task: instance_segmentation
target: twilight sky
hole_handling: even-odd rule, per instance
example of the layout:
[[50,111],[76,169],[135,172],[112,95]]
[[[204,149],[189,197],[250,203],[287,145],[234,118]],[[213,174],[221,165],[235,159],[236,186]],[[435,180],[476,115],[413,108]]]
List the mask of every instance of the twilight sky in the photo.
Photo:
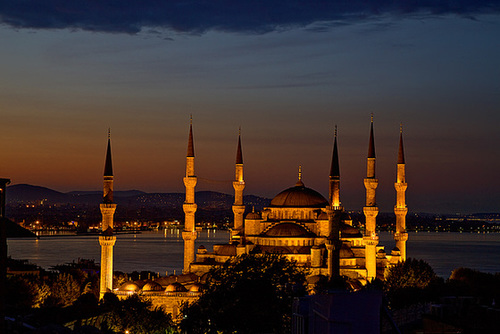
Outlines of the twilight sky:
[[0,139],[0,177],[11,177],[13,184],[28,183],[61,191],[101,189],[107,133],[111,127],[116,190],[137,189],[150,192],[182,192],[190,113],[193,117],[198,190],[213,190],[231,193],[238,131],[241,125],[246,187],[245,193],[271,197],[296,183],[298,165],[302,165],[304,183],[326,196],[335,123],[338,127],[341,176],[341,200],[347,209],[360,210],[364,204],[364,185],[370,118],[374,112],[379,206],[383,212],[393,209],[399,123],[404,124],[409,210],[420,212],[500,212],[500,5],[498,1],[448,0],[422,1],[231,1],[65,1],[5,0],[0,5]]

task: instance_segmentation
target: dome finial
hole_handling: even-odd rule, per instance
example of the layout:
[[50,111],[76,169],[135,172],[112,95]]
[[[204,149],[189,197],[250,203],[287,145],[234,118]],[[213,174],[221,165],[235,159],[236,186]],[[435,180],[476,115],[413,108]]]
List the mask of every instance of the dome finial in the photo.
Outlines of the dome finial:
[[334,132],[334,136],[336,139],[337,135],[337,126],[335,123],[335,127],[334,130],[335,128]]
[[403,124],[401,121],[400,126],[400,134],[404,133],[403,132]]
[[371,123],[373,123],[374,114],[372,111],[371,116]]
[[296,186],[304,187],[304,183],[302,181],[302,169],[301,165],[299,165],[298,172],[298,180],[296,184]]
[[110,139],[110,128],[108,128],[108,139]]

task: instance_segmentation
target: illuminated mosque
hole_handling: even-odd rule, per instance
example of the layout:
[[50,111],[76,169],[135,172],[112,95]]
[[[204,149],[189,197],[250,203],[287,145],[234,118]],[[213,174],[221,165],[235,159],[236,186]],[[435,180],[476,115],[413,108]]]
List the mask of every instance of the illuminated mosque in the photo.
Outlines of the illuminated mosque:
[[100,298],[108,291],[113,291],[121,298],[136,292],[150,299],[154,305],[162,306],[176,316],[180,302],[196,300],[203,289],[200,282],[213,265],[221,264],[233,257],[243,254],[279,253],[309,270],[309,278],[344,276],[362,285],[376,278],[383,279],[385,271],[388,267],[406,259],[406,243],[408,236],[406,229],[407,210],[405,195],[407,184],[405,178],[405,164],[402,127],[400,130],[396,180],[395,184],[396,200],[394,210],[396,217],[395,247],[389,255],[379,243],[376,227],[376,218],[379,211],[376,201],[376,189],[378,185],[372,116],[370,128],[367,162],[367,172],[365,180],[366,200],[364,208],[365,224],[363,232],[352,226],[352,220],[340,203],[340,174],[336,130],[333,145],[333,152],[329,180],[329,199],[325,198],[314,190],[305,186],[300,171],[295,185],[277,194],[271,201],[270,205],[258,213],[253,210],[245,215],[245,205],[243,201],[244,180],[243,175],[243,158],[240,132],[238,139],[233,186],[235,197],[232,209],[234,216],[234,223],[230,233],[229,244],[214,245],[212,253],[202,246],[195,250],[196,231],[195,218],[197,207],[195,199],[196,175],[192,120],[189,128],[188,147],[186,161],[186,173],[183,179],[186,191],[183,207],[185,223],[182,235],[184,242],[184,266],[182,275],[162,277],[158,279],[129,282],[114,290],[112,282],[113,264],[113,246],[116,240],[113,230],[113,216],[116,206],[113,202],[113,176],[109,135],[105,166],[103,202],[100,206],[103,218],[102,234],[99,238],[101,250]]

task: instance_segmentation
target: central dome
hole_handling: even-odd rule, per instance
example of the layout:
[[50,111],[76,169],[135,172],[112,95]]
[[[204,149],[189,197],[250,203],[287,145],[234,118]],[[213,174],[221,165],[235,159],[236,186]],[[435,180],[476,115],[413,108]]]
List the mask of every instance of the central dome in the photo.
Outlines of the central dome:
[[287,189],[283,191],[274,197],[271,202],[271,207],[324,207],[329,204],[327,200],[320,194],[314,190],[309,188],[305,187],[303,183],[299,180],[295,186]]
[[268,230],[264,235],[270,237],[314,237],[315,235],[307,230],[303,227],[297,224],[291,223],[279,223]]

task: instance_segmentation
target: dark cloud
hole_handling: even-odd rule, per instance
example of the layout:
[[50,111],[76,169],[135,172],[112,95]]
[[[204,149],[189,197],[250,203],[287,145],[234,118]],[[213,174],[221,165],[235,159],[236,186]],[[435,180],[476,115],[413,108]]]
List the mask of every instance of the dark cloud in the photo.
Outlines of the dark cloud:
[[146,28],[163,28],[178,32],[197,34],[210,30],[252,33],[262,33],[297,26],[304,26],[317,22],[339,21],[348,22],[384,14],[401,15],[423,12],[436,15],[457,14],[469,17],[479,13],[498,13],[500,9],[499,1],[473,0],[387,0],[383,1],[355,0],[332,1],[328,0],[249,0],[245,1],[229,0],[69,0],[3,0],[0,4],[0,22],[15,28],[50,29],[68,29],[135,34]]

